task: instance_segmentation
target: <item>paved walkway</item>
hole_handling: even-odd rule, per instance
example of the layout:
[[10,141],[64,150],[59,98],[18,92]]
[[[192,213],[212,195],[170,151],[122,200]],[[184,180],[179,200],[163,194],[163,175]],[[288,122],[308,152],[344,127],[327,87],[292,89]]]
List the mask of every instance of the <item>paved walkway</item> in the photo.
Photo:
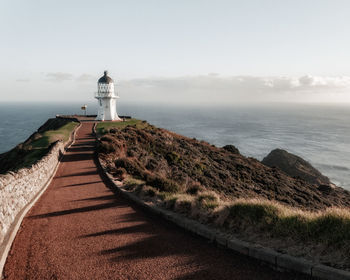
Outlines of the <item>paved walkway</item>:
[[91,134],[92,122],[82,124],[77,134],[77,140],[64,156],[55,177],[46,191],[26,216],[16,237],[5,266],[5,279],[203,279],[302,279],[289,274],[276,272],[248,258],[218,248],[202,239],[195,237],[171,224],[161,219],[142,212],[139,208],[135,208],[122,198],[114,194],[102,180],[93,158],[94,140]]

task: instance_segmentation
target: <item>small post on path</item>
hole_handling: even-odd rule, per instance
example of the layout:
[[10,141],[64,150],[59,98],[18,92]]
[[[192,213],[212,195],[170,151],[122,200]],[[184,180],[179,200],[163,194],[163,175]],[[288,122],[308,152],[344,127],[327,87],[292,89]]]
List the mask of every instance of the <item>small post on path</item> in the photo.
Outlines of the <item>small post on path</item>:
[[87,116],[87,105],[86,104],[82,106],[81,109],[82,110],[84,110],[85,114],[83,115]]

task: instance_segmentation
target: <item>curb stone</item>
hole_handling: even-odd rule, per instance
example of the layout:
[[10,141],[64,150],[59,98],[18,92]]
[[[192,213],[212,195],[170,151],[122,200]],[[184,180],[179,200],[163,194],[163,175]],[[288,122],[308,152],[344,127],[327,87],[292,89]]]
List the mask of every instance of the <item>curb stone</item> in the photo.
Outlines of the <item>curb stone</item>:
[[274,267],[277,266],[277,259],[280,254],[274,250],[269,248],[259,247],[250,247],[249,250],[249,256],[253,258],[261,260],[270,264]]
[[216,243],[221,246],[226,247],[227,247],[227,237],[219,232],[217,234],[216,232],[215,239]]
[[292,270],[290,269],[295,269],[300,272],[308,275],[312,275],[312,269],[315,264],[313,262],[300,258],[295,257],[285,254],[279,254],[279,256],[277,256],[277,261],[276,265],[279,267],[283,267]]
[[[171,212],[154,205],[149,205],[135,195],[123,189],[120,181],[116,182],[114,178],[101,167],[107,177],[114,186],[117,191],[125,197],[147,210],[160,216],[184,229],[207,239],[211,242],[216,241],[216,243],[222,245],[231,250],[237,253],[248,256],[268,264],[274,269],[280,271],[290,271],[306,275],[320,279],[335,280],[350,280],[350,272],[319,264],[315,264],[302,258],[294,257],[286,254],[282,254],[270,248],[262,247],[258,247],[254,244],[236,239],[237,238],[227,237],[222,233],[214,230],[196,221],[184,217],[177,213]],[[102,167],[100,160],[96,154],[100,166]]]
[[249,256],[249,243],[234,238],[230,238],[232,239],[227,240],[227,248],[228,248],[243,255]]
[[215,239],[215,231],[209,228],[204,225],[200,224],[196,224],[195,227],[196,231],[195,232],[196,234],[203,237],[207,239],[211,242],[213,242]]
[[334,268],[320,264],[313,266],[312,269],[312,276],[315,277],[322,279],[335,280],[339,280],[350,279],[350,272]]

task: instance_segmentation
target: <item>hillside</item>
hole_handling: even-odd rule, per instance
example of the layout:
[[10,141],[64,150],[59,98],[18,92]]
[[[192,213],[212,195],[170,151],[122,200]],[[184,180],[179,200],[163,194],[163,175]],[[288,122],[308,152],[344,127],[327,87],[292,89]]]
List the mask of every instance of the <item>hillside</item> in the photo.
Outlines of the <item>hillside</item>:
[[330,191],[323,191],[323,189],[300,178],[294,178],[277,168],[271,168],[252,158],[248,158],[240,154],[238,150],[232,145],[219,148],[202,141],[192,139],[143,123],[143,126],[129,126],[111,130],[100,139],[99,152],[111,172],[117,176],[121,174],[127,173],[145,181],[147,185],[154,187],[163,192],[190,192],[193,187],[217,192],[223,200],[231,200],[237,198],[258,198],[276,201],[282,204],[307,210],[320,210],[332,206],[350,206],[350,193],[344,189],[336,187]]
[[67,141],[71,133],[77,124],[70,119],[52,118],[46,121],[43,125],[24,142],[7,152],[0,154],[0,174],[3,174],[9,171],[15,171],[23,167],[29,167],[44,156],[48,151],[51,145],[58,140]]

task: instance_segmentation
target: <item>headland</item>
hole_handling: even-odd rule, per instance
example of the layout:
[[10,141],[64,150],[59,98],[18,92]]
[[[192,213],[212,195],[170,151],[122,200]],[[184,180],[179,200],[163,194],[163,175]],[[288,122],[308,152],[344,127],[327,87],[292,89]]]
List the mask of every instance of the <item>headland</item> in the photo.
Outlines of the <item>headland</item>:
[[[139,120],[126,118],[119,122],[98,122],[95,129],[98,140],[96,149],[94,145],[87,147],[82,143],[76,143],[75,151],[95,151],[104,169],[122,184],[123,188],[139,197],[142,201],[177,213],[221,232],[227,236],[272,248],[277,251],[345,269],[350,267],[348,259],[350,235],[349,192],[331,184],[328,179],[302,159],[286,152],[274,151],[261,162],[255,159],[244,157],[232,144],[221,148],[159,128]],[[25,142],[6,154],[12,154],[12,161],[6,161],[7,174],[0,177],[11,181],[25,170],[31,170],[41,162],[60,143],[67,148],[79,123],[94,123],[93,117],[64,117],[60,116],[47,122]],[[27,200],[16,208],[20,210],[44,184],[46,177],[38,185],[37,189],[30,190]],[[63,149],[54,156],[56,166],[64,153]],[[88,179],[89,173],[80,172],[79,180]],[[44,174],[52,175],[54,168],[52,168]],[[21,154],[25,160],[26,165],[21,164]],[[8,219],[8,228],[14,219]],[[24,195],[20,193],[18,197],[13,197],[12,201]],[[11,217],[16,216],[16,212],[10,212]],[[41,155],[36,149],[44,149]],[[26,189],[20,183],[18,189]],[[6,228],[2,225],[2,229],[6,234]],[[2,182],[4,186],[13,185]],[[90,142],[92,137],[86,137]]]

